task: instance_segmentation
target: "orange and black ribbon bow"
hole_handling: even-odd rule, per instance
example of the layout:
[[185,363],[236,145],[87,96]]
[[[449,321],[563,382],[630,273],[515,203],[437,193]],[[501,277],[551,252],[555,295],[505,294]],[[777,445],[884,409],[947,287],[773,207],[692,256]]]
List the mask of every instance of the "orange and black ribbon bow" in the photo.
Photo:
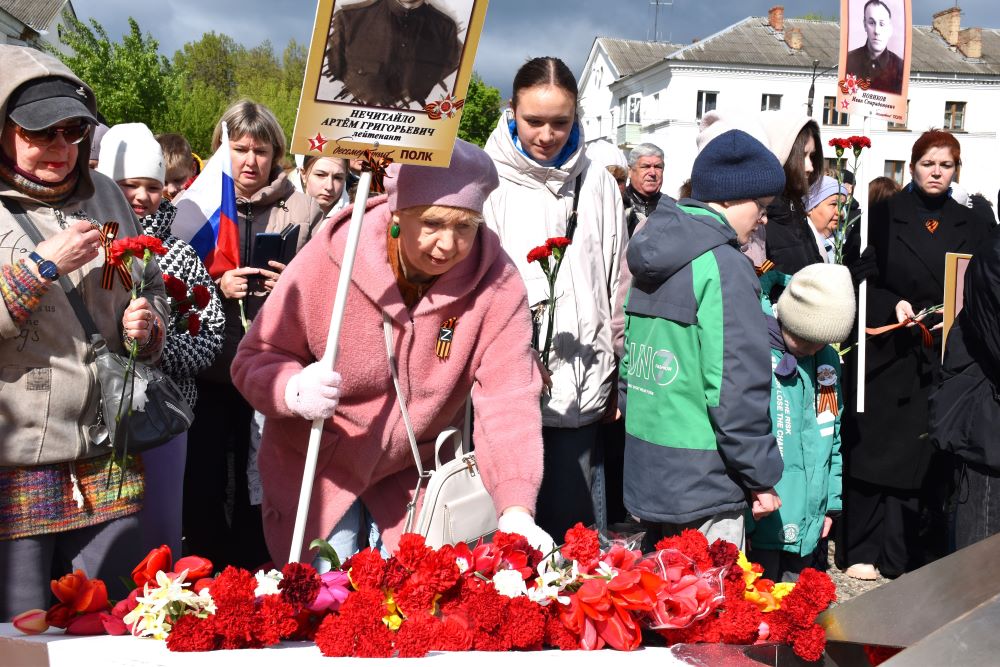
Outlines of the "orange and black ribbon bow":
[[105,262],[102,270],[101,287],[110,291],[114,285],[114,274],[118,274],[125,289],[130,291],[133,286],[133,280],[131,274],[123,263],[112,264],[112,245],[118,234],[119,228],[119,223],[112,221],[104,224],[100,232],[101,239],[105,254]]
[[928,348],[933,347],[933,337],[927,326],[922,322],[912,318],[908,318],[900,323],[878,327],[872,327],[866,328],[866,333],[871,336],[875,336],[907,326],[912,323],[919,327],[921,331],[921,337],[923,345]]
[[366,150],[364,159],[362,165],[362,170],[371,172],[372,176],[371,187],[371,191],[378,194],[385,193],[384,180],[387,168],[393,159],[379,155],[373,150]]
[[436,354],[440,359],[444,360],[449,357],[455,328],[457,324],[457,317],[450,317],[442,323],[436,343]]

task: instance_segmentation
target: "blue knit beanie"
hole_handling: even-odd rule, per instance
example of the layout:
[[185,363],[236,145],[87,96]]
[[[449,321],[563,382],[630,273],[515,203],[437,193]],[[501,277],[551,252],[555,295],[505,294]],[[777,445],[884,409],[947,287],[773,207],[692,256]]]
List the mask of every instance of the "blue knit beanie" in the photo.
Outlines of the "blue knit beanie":
[[785,176],[781,164],[772,152],[760,142],[745,132],[738,130],[730,130],[711,140],[701,151],[694,162],[691,178],[691,197],[704,202],[720,202],[753,199],[780,195],[785,185]]

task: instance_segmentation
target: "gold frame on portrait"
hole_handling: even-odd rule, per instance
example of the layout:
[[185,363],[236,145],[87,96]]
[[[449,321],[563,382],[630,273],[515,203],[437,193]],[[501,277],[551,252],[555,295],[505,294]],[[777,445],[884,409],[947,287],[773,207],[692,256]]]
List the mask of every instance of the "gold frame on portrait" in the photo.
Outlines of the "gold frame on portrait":
[[[338,0],[319,0],[317,7],[303,85],[291,143],[291,152],[308,156],[328,156],[352,159],[364,158],[366,151],[374,150],[378,156],[395,162],[444,167],[449,166],[462,114],[462,107],[468,88],[487,10],[488,0],[473,0],[465,35],[461,59],[452,93],[428,104],[428,109],[388,108],[362,105],[350,100],[331,102],[317,99],[330,29]],[[458,0],[431,0],[432,4],[445,6]]]

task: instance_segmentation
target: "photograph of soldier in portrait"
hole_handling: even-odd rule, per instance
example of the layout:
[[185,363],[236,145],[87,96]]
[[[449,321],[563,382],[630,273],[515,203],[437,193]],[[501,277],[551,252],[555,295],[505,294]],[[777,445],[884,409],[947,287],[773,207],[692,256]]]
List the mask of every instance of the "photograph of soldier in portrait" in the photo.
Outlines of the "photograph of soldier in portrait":
[[899,54],[905,52],[905,24],[904,7],[893,0],[852,0],[850,26],[848,42],[850,50],[847,55],[845,71],[861,80],[869,80],[871,89],[900,95],[904,70],[903,59]]
[[426,105],[453,92],[474,0],[338,0],[334,6],[325,56],[316,96],[316,101],[341,102],[363,106],[416,110],[423,110]]

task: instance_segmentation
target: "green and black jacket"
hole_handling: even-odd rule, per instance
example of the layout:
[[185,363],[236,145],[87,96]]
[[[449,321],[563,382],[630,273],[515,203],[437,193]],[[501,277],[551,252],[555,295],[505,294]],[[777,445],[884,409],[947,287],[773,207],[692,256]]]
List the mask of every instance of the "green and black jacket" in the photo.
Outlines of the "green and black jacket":
[[760,285],[750,262],[739,250],[736,235],[720,214],[698,201],[686,199],[675,204],[663,202],[629,243],[626,257],[634,280],[626,305],[625,351],[620,370],[620,399],[626,426],[624,501],[628,510],[643,520],[671,523],[687,523],[746,507],[749,491],[772,488],[782,475],[782,462],[769,421],[771,373],[767,326],[759,303]]

